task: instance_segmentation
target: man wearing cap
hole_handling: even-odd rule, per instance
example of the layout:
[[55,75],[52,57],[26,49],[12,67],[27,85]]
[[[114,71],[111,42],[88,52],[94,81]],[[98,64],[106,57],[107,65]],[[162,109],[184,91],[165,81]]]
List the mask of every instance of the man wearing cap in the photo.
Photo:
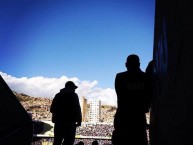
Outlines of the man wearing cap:
[[75,92],[75,89],[79,88],[71,81],[67,81],[65,85],[65,88],[61,89],[59,93],[56,94],[53,100],[50,109],[51,114],[52,112],[52,122],[55,123],[54,128],[54,141],[53,145],[73,145],[75,140],[76,131],[76,127],[79,126],[81,126],[82,117],[80,105],[79,101],[78,96]]

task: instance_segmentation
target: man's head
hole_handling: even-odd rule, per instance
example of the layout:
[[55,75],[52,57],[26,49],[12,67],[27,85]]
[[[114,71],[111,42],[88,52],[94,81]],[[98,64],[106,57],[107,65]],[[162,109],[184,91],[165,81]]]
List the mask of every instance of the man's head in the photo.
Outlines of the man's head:
[[128,56],[125,64],[127,68],[128,70],[128,68],[137,69],[140,67],[140,61],[138,56],[134,54],[132,54]]
[[65,85],[65,88],[72,89],[77,89],[78,87],[74,84],[75,83],[71,81],[67,81]]
[[80,141],[76,144],[79,145],[84,145],[84,142],[82,141]]
[[98,145],[99,144],[97,140],[94,140],[92,143],[92,145]]

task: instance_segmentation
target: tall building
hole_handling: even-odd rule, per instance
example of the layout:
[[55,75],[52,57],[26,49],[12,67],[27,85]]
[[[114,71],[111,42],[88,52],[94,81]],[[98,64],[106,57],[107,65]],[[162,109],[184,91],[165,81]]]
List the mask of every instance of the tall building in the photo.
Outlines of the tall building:
[[100,122],[101,116],[101,101],[97,99],[93,99],[92,101],[91,99],[90,108],[89,114],[88,118],[89,122],[94,122],[95,123]]
[[86,100],[83,96],[79,98],[80,106],[81,106],[82,118],[82,122],[86,122],[87,110],[87,98]]

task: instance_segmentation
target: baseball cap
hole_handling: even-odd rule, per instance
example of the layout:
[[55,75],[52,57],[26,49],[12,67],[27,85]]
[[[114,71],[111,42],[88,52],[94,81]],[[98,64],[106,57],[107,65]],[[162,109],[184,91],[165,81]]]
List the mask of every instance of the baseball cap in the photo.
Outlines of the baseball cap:
[[65,88],[76,88],[74,89],[79,88],[73,83],[75,82],[69,81],[67,81],[65,85]]

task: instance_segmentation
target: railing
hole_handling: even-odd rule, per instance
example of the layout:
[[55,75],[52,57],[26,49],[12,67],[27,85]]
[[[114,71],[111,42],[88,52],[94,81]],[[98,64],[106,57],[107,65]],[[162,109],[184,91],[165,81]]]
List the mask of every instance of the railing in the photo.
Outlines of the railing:
[[[97,140],[99,143],[99,145],[112,145],[111,141],[111,137],[107,137],[93,136],[83,136],[77,135],[75,141],[74,145],[75,143],[76,145],[79,141],[83,141],[84,143],[84,145],[91,145],[92,141]],[[33,141],[32,145],[51,145],[53,144],[53,140],[54,136],[45,135],[39,134],[34,134],[33,137]]]

